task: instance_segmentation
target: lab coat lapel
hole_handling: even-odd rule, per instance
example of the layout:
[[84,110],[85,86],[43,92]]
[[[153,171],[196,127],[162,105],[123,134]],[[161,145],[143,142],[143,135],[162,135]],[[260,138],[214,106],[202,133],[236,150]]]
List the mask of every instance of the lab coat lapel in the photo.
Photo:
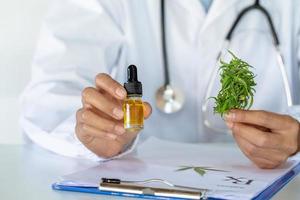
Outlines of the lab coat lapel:
[[192,45],[190,46],[195,46],[196,42],[196,39],[200,29],[204,22],[205,18],[205,12],[199,1],[200,0],[166,0],[166,14],[168,22],[166,25],[167,29],[174,30],[177,32],[175,34],[174,32],[169,35],[169,39],[176,38],[177,42],[179,38],[187,44]]
[[223,23],[224,30],[228,30],[226,29],[231,26],[233,22],[236,18],[239,11],[238,4],[245,4],[249,5],[254,2],[251,0],[243,0],[243,2],[238,0],[213,0],[210,8],[208,12],[209,13],[206,13],[204,8],[201,3],[200,0],[173,0],[169,2],[175,3],[182,7],[182,12],[185,12],[189,14],[189,15],[193,15],[198,22],[200,26],[200,33],[206,31],[207,28],[212,25],[214,26],[216,25],[215,21],[222,17],[226,17],[227,23],[225,24]]
[[[200,23],[202,20],[204,21],[201,27],[201,30],[205,30],[209,25],[214,24],[215,20],[229,13],[233,14],[233,18],[237,17],[234,14],[236,10],[235,6],[233,10],[233,5],[237,5],[241,1],[237,0],[213,0],[210,8],[208,12],[206,14],[206,12],[200,1],[201,0],[172,0],[172,3],[176,3],[177,4],[183,8],[182,11],[188,13],[196,18],[200,19]],[[251,2],[250,0],[249,0],[244,0],[244,2],[249,1],[249,6]]]
[[197,41],[197,45],[199,49],[207,49],[207,51],[202,52],[203,56],[208,57],[212,59],[216,59],[219,53],[222,49],[224,47],[224,43],[226,35],[234,22],[237,16],[240,11],[240,4],[250,5],[253,0],[245,0],[241,1],[235,0],[226,0],[228,1],[220,0],[214,0],[207,15],[205,19],[204,23],[199,32]]
[[175,3],[179,6],[181,6],[183,12],[187,12],[189,15],[193,15],[193,17],[194,17],[199,20],[199,19],[203,20],[205,18],[206,14],[206,13],[202,5],[201,4],[200,0],[172,0],[169,2]]
[[[182,11],[181,16],[190,16],[188,23],[189,29],[188,41],[192,44],[196,46],[201,46],[201,48],[205,47],[207,49],[213,49],[219,51],[222,47],[223,42],[228,31],[236,18],[238,13],[240,10],[238,7],[239,4],[251,4],[253,0],[245,0],[241,1],[237,0],[213,0],[212,4],[207,14],[204,9],[204,8],[199,0],[170,0],[165,2],[174,4],[181,7],[181,9],[177,9]],[[214,53],[210,51],[207,51],[209,57],[215,57]],[[192,25],[195,28],[191,28]]]
[[[227,1],[221,0],[213,0],[212,4],[208,12],[204,23],[201,29],[201,32],[205,31],[208,27],[209,26],[215,24],[215,20],[219,19],[218,18],[226,15],[226,18],[228,18],[228,23],[226,24],[233,24],[232,19],[236,17],[234,10],[233,8],[232,10],[233,5],[237,4],[239,0],[225,0]],[[229,19],[228,14],[230,14],[230,18]]]

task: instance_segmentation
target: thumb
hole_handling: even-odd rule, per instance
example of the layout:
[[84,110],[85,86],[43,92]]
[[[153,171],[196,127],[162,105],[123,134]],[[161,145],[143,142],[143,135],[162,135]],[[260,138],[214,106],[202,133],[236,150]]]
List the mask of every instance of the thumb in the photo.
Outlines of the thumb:
[[152,112],[152,108],[150,104],[147,102],[142,103],[144,104],[144,118],[146,119],[150,116]]

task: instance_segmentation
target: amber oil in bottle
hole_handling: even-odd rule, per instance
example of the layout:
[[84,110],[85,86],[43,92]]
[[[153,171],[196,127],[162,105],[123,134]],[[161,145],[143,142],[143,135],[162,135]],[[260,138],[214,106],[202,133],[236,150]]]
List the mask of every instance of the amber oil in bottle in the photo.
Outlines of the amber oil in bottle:
[[127,92],[127,97],[124,101],[123,105],[124,117],[124,128],[128,131],[138,131],[144,128],[144,107],[142,99],[142,83],[138,81],[137,70],[136,66],[132,65],[130,65],[127,70],[127,82],[123,84]]

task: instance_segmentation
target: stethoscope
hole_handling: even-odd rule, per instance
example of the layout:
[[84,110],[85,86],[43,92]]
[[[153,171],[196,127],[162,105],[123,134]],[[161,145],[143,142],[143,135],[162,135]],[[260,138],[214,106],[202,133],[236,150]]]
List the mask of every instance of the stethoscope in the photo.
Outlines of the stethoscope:
[[[184,103],[184,97],[183,92],[179,89],[171,86],[170,82],[169,69],[166,39],[166,35],[165,26],[166,22],[165,11],[165,0],[161,0],[161,27],[162,49],[163,58],[164,76],[164,85],[157,90],[156,95],[156,100],[157,108],[164,113],[170,114],[179,111],[183,107]],[[260,5],[260,0],[255,0],[255,3],[243,9],[238,15],[236,19],[229,30],[227,34],[224,42],[223,47],[220,51],[216,59],[218,61],[222,54],[222,49],[228,49],[233,33],[235,29],[240,22],[244,15],[250,11],[255,9],[263,13],[263,14],[267,19],[271,32],[273,38],[273,42],[276,52],[276,56],[277,60],[283,80],[284,88],[286,95],[287,104],[289,107],[293,105],[292,100],[291,90],[289,85],[288,78],[286,70],[284,63],[283,57],[280,51],[280,43],[271,18],[270,15],[266,9]],[[217,131],[225,132],[221,130],[212,126],[207,117],[208,113],[208,103],[207,99],[209,98],[212,91],[214,82],[217,77],[218,71],[217,65],[216,64],[210,79],[210,82],[206,91],[205,99],[203,100],[202,111],[204,114],[204,124],[208,127]]]

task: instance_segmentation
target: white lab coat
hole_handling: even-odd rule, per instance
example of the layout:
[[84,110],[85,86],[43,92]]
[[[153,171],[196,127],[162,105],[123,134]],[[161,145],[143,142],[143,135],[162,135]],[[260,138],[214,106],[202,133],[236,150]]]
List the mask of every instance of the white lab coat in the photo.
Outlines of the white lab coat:
[[[253,0],[214,0],[207,15],[199,0],[167,0],[166,19],[167,41],[170,69],[171,84],[180,88],[184,91],[186,102],[182,110],[175,114],[169,115],[159,112],[155,107],[155,92],[163,83],[163,73],[160,30],[160,0],[55,0],[43,24],[41,34],[33,64],[32,80],[25,90],[22,97],[22,106],[21,123],[23,130],[31,140],[43,147],[57,153],[68,156],[95,159],[99,159],[79,142],[74,133],[76,111],[81,107],[81,92],[85,87],[94,85],[94,77],[101,72],[109,73],[123,84],[125,80],[126,69],[129,64],[134,64],[138,66],[139,79],[143,82],[144,99],[153,105],[153,113],[150,119],[145,122],[145,129],[141,132],[141,137],[156,136],[163,139],[186,142],[201,142],[232,141],[232,135],[215,133],[203,126],[203,115],[201,108],[211,73],[216,63],[216,58],[222,47],[225,36],[240,10],[253,3]],[[256,79],[257,83],[255,101],[253,109],[261,109],[281,113],[287,112],[286,100],[280,72],[276,62],[275,53],[268,25],[260,12],[252,11],[242,21],[236,30],[229,49],[255,67]],[[300,40],[300,1],[263,0],[262,3],[270,13],[279,36],[295,104],[299,104],[300,95],[299,82]],[[135,146],[137,140],[123,154],[130,152]],[[297,113],[295,108],[292,112]]]

